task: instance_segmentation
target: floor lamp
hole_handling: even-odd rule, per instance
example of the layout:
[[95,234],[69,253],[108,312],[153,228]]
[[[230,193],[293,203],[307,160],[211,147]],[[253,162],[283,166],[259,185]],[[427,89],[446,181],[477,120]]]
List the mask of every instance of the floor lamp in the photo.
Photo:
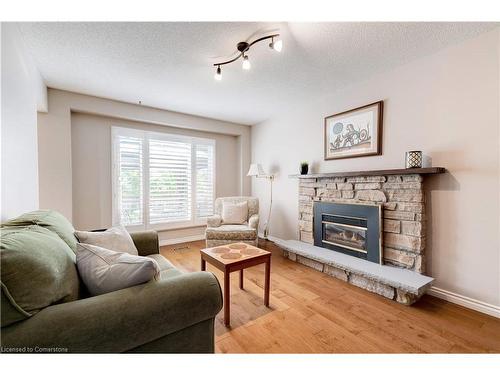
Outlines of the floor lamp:
[[272,203],[272,184],[274,179],[274,175],[270,174],[265,174],[261,164],[251,164],[249,169],[247,175],[248,176],[259,178],[267,178],[270,182],[270,201],[268,217],[265,223],[264,228],[263,238],[268,240],[269,230],[269,224],[271,215]]

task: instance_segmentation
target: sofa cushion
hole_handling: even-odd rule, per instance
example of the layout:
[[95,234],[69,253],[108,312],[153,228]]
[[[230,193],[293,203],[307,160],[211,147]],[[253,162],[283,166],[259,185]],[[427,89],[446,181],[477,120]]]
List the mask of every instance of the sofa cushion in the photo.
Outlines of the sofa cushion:
[[106,231],[98,232],[76,231],[75,235],[81,243],[83,243],[100,247],[118,252],[124,252],[135,256],[139,255],[137,249],[128,231],[122,226],[117,226],[107,229]]
[[257,235],[256,229],[250,227],[246,225],[222,225],[216,228],[206,228],[206,239],[208,240],[212,239],[227,240],[254,240]]
[[0,246],[1,266],[2,310],[1,326],[3,327],[32,316],[42,309],[53,304],[76,300],[79,295],[79,280],[75,265],[75,255],[66,243],[55,233],[44,227],[34,225],[23,227],[4,227],[0,230],[1,240]]
[[76,261],[79,273],[82,279],[91,295],[98,295],[107,293],[144,283],[159,277],[160,269],[156,261],[150,258],[134,255],[124,252],[119,252],[93,245],[78,243],[77,248]]
[[160,274],[158,279],[163,280],[165,280],[172,277],[178,276],[182,274],[182,272],[180,271],[171,264],[166,258],[159,254],[152,254],[147,256],[147,258],[150,258],[155,260],[159,266],[160,270]]
[[152,254],[145,257],[155,260],[158,265],[160,271],[162,271],[170,269],[175,268],[165,257],[159,254]]
[[224,200],[222,210],[222,222],[225,224],[242,224],[246,222],[248,218],[248,203],[245,201],[237,203],[230,202]]
[[37,225],[46,228],[54,232],[76,253],[76,248],[77,240],[74,234],[74,229],[71,223],[63,215],[56,211],[48,210],[38,210],[27,213],[3,223],[2,222],[2,227],[7,226],[26,227],[24,226]]

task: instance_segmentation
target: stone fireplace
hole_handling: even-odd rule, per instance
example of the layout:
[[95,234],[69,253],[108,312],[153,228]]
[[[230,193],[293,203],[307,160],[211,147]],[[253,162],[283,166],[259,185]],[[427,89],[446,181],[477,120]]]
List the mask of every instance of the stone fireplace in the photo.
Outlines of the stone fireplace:
[[382,206],[382,251],[383,263],[414,270],[421,273],[425,271],[425,212],[424,195],[422,183],[423,177],[418,174],[403,175],[336,177],[300,178],[299,183],[299,233],[301,241],[314,244],[313,231],[313,209],[315,202],[378,204]]
[[299,212],[298,223],[299,241],[289,240],[277,244],[284,248],[284,256],[360,287],[406,304],[413,303],[429,288],[433,279],[423,275],[425,271],[425,239],[426,212],[423,185],[424,175],[444,173],[445,168],[400,169],[377,171],[334,173],[289,176],[299,179]]

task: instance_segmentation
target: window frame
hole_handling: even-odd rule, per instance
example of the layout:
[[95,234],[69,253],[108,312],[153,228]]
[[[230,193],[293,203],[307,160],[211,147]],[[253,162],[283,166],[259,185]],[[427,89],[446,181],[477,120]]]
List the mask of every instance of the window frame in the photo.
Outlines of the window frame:
[[[119,203],[117,200],[117,190],[119,186],[119,168],[117,161],[119,157],[119,147],[116,141],[117,137],[121,135],[142,138],[142,169],[143,223],[136,225],[127,225],[126,228],[131,231],[148,230],[150,229],[160,231],[197,227],[206,225],[207,218],[200,218],[196,216],[196,172],[196,144],[211,145],[213,148],[213,154],[212,177],[213,201],[215,201],[216,196],[216,139],[181,135],[173,133],[152,131],[117,125],[111,125],[111,144],[112,148],[111,152],[112,186],[111,196],[112,200],[112,217],[113,225],[119,224],[121,220],[121,215],[119,211]],[[191,144],[191,192],[190,219],[151,224],[149,222],[150,211],[149,202],[150,191],[149,186],[150,181],[149,176],[150,169],[149,148],[149,139],[187,142]]]

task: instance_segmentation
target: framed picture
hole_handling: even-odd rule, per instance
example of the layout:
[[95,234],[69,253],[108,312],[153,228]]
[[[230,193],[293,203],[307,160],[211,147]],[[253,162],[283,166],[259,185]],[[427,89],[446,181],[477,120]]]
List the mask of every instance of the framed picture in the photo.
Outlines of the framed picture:
[[382,155],[382,133],[383,111],[383,101],[379,101],[374,103],[329,116],[325,118],[324,127],[324,159],[328,160],[377,155]]

